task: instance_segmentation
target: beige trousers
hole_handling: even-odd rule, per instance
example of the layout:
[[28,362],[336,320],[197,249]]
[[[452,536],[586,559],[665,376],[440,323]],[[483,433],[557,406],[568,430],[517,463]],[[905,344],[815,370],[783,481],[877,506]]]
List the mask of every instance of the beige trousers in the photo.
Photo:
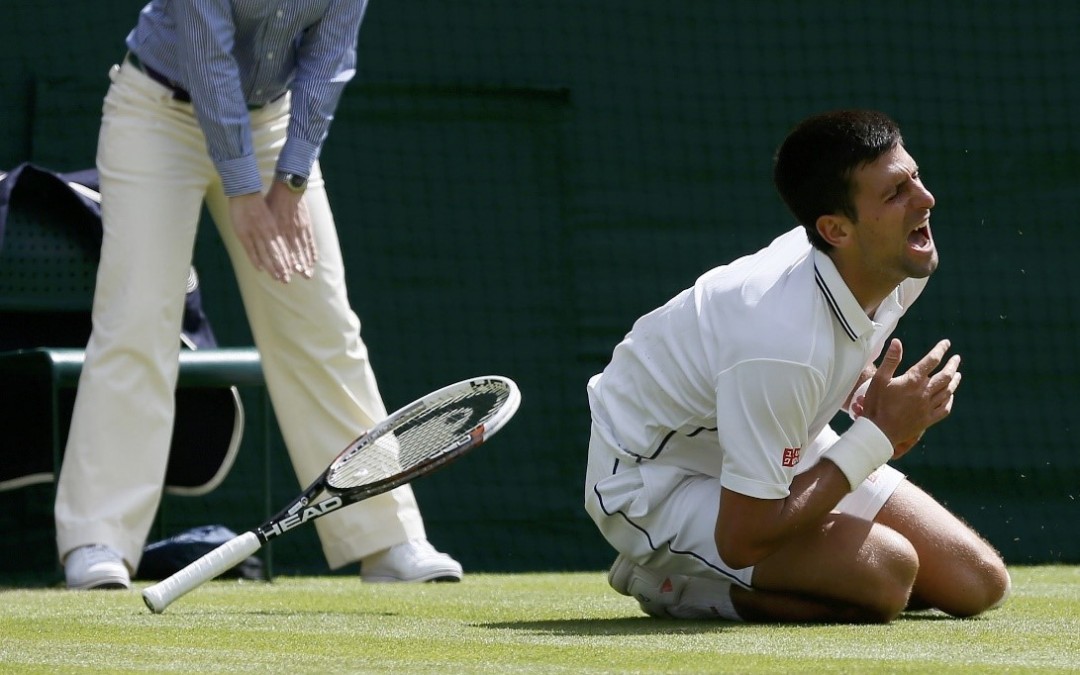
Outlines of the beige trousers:
[[[339,239],[317,164],[305,195],[320,255],[314,279],[295,277],[285,285],[254,269],[232,231],[225,197],[191,105],[175,102],[164,88],[128,64],[110,70],[112,84],[105,99],[97,160],[101,183],[104,237],[93,308],[93,330],[89,341],[59,483],[55,510],[58,550],[61,560],[75,547],[95,543],[111,545],[136,569],[161,498],[171,436],[183,301],[202,204],[207,204],[231,259],[278,422],[300,484],[306,487],[350,441],[386,415],[356,317],[348,303]],[[336,568],[411,538],[425,536],[424,525],[411,489],[405,486],[319,519],[316,524],[329,567]],[[269,185],[287,131],[288,96],[250,114],[253,139],[265,185]]]

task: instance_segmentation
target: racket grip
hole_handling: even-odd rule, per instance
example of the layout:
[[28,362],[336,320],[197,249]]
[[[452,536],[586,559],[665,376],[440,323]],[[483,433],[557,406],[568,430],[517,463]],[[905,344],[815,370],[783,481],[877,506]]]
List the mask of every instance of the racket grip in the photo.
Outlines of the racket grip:
[[145,589],[142,594],[145,604],[154,613],[162,613],[172,602],[205,582],[213,579],[241,562],[261,548],[261,543],[254,532],[249,531],[226,542],[162,581]]

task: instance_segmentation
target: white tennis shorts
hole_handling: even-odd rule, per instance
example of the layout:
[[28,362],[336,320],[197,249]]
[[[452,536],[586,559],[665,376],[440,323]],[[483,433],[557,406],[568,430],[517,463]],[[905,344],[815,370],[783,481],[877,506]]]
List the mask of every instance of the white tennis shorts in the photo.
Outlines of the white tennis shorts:
[[[586,485],[586,509],[610,544],[619,552],[643,566],[666,573],[727,580],[748,588],[752,586],[753,567],[734,570],[721,560],[716,548],[714,531],[719,508],[720,479],[671,467],[616,460],[619,455],[594,427],[590,442],[589,463]],[[889,465],[883,465],[838,504],[836,511],[869,520],[874,518],[906,476]],[[806,456],[815,457],[839,438],[828,426],[807,450]]]

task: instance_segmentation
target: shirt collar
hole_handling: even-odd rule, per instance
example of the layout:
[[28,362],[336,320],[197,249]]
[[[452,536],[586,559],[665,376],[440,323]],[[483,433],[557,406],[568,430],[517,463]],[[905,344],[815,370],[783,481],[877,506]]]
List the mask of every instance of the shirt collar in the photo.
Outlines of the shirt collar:
[[813,247],[815,274],[816,282],[832,312],[842,328],[853,342],[861,336],[874,329],[874,323],[863,310],[840,275],[833,262],[825,253]]

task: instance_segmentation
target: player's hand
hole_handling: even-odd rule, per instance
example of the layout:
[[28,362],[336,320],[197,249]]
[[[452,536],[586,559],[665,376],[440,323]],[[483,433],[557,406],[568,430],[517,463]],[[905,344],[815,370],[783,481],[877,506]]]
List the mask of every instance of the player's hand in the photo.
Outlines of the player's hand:
[[895,444],[893,458],[898,458],[904,455],[920,441],[923,436],[923,433],[919,433],[918,435],[903,442]]
[[274,279],[285,283],[289,282],[296,263],[284,236],[279,230],[277,220],[260,193],[229,197],[229,211],[233,228],[249,259],[256,269],[267,271]]
[[959,355],[954,355],[942,364],[951,345],[949,340],[941,340],[929,352],[902,375],[895,375],[903,354],[902,345],[898,339],[892,339],[862,402],[861,414],[873,421],[894,445],[894,459],[903,455],[915,445],[929,427],[951,414],[955,392],[961,380]]
[[280,183],[275,181],[267,195],[266,201],[277,222],[278,228],[283,235],[290,252],[293,269],[308,278],[313,276],[318,255],[309,211],[301,195],[284,188]]

